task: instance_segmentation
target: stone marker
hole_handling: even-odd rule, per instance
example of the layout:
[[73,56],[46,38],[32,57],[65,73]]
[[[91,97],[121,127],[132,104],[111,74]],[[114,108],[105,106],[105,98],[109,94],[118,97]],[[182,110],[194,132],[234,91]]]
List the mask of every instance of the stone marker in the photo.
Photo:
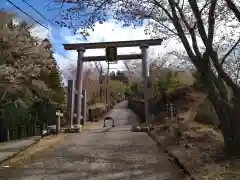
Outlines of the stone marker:
[[63,113],[59,112],[61,111],[59,109],[56,113],[57,118],[56,125],[56,134],[59,134],[60,132],[60,121],[62,116],[63,118]]

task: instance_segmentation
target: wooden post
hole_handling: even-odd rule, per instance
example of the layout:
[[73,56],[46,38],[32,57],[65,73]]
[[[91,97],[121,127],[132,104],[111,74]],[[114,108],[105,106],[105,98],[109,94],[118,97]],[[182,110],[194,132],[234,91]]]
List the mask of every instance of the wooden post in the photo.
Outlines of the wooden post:
[[74,87],[74,81],[72,80],[68,80],[68,87],[67,102],[68,115],[68,119],[69,123],[71,129],[73,125],[73,121],[74,105],[75,92]]
[[60,132],[60,125],[61,117],[63,117],[63,115],[60,111],[59,109],[56,113],[57,118],[56,125],[56,134],[59,134]]
[[86,121],[87,110],[86,106],[87,106],[86,102],[87,102],[86,90],[83,90],[82,95],[83,93],[82,104],[82,114],[81,125],[84,125]]

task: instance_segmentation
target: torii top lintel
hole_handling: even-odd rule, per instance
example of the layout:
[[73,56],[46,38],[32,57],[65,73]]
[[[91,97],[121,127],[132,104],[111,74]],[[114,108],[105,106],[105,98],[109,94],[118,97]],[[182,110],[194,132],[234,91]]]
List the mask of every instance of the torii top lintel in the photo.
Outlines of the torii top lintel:
[[163,40],[164,39],[147,39],[149,40],[144,40],[126,41],[119,41],[109,42],[91,43],[86,43],[68,44],[63,44],[65,50],[70,50],[87,49],[97,49],[101,48],[116,47],[128,47],[143,46],[152,46],[161,45]]

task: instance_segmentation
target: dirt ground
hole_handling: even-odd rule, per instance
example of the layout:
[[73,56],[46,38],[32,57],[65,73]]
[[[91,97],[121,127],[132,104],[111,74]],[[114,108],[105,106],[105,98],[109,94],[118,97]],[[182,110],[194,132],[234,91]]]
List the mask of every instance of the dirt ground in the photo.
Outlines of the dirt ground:
[[158,140],[161,146],[166,150],[178,158],[182,165],[186,166],[185,167],[195,179],[214,180],[240,180],[240,160],[228,158],[224,152],[224,145],[223,138],[220,132],[214,129],[209,125],[197,123],[194,119],[197,109],[206,97],[205,95],[197,92],[189,92],[182,99],[177,102],[180,106],[180,120],[166,120],[163,122],[159,123],[160,121],[156,119],[156,122],[152,124],[155,126],[154,130],[151,132]]

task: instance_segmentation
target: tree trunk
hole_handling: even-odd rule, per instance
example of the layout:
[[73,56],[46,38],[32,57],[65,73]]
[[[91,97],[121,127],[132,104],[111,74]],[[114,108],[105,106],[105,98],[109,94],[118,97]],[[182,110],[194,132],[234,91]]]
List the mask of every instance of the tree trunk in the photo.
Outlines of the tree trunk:
[[[239,126],[240,128],[240,123],[238,115],[234,116],[233,114],[230,115],[222,112],[219,117],[220,122],[220,126],[224,139],[225,147],[226,151],[229,155],[236,156],[240,156],[240,133]],[[230,122],[226,122],[226,120],[228,121]],[[228,124],[230,125],[227,125]]]
[[239,119],[240,111],[240,104],[239,102],[235,104],[233,108],[231,107],[227,104],[217,104],[217,106],[219,107],[215,108],[220,122],[220,129],[221,129],[224,140],[225,145],[225,149],[228,154],[232,156],[236,156],[240,157],[240,123]]
[[208,98],[211,102],[214,107],[218,117],[220,124],[220,128],[224,139],[225,147],[226,152],[230,155],[235,156],[240,156],[240,123],[239,119],[240,113],[240,91],[235,93],[233,102],[230,102],[227,97],[227,91],[222,91],[222,94],[217,92],[214,87],[210,80],[211,80],[210,75],[206,76],[203,76],[207,90],[209,95]]

